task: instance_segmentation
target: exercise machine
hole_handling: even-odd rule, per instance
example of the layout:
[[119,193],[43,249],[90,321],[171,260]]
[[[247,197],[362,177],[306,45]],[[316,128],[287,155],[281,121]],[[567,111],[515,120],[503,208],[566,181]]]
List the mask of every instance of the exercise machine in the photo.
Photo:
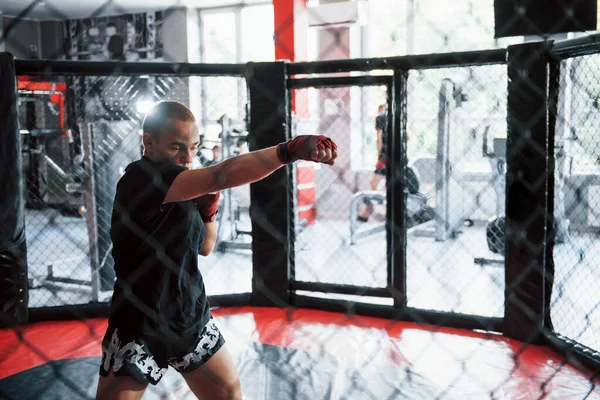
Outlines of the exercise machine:
[[[485,127],[482,137],[482,156],[489,160],[492,176],[492,184],[495,194],[496,205],[495,208],[495,215],[489,219],[486,225],[486,238],[488,249],[495,254],[504,255],[505,245],[505,213],[506,173],[506,138],[493,137],[492,149],[489,148],[489,137],[490,125]],[[503,258],[474,257],[474,263],[481,265],[504,265]]]
[[[360,204],[375,205],[373,204],[386,206],[386,196],[385,192],[373,190],[364,190],[353,195],[350,205],[350,244],[353,245],[360,239],[381,232],[385,230],[385,222],[376,223],[367,225],[358,221],[359,210]],[[412,167],[407,166],[407,187],[405,191],[406,217],[406,225],[409,229],[415,226],[425,223],[433,218],[434,214],[432,209],[427,205],[430,195],[419,192],[419,181],[418,174]],[[363,225],[363,227],[358,226]]]
[[[223,191],[222,204],[220,208],[226,212],[218,214],[217,238],[216,249],[221,252],[234,249],[241,250],[252,250],[252,231],[241,229],[241,208],[240,199],[234,195],[232,187]],[[248,132],[231,126],[230,122],[227,118],[223,118],[221,123],[223,127],[222,133],[223,153],[224,159],[240,154],[241,147],[246,143]],[[228,216],[225,220],[225,214]]]
[[[232,188],[222,190],[222,194],[219,207],[220,211],[217,215],[217,235],[216,250],[222,252],[229,250],[251,250],[252,246],[252,234],[251,230],[245,230],[241,228],[241,219],[242,207],[240,203],[240,199],[234,195]],[[248,132],[235,125],[229,116],[223,115],[218,121],[221,126],[221,132],[217,140],[202,140],[202,149],[199,155],[200,162],[202,166],[208,166],[221,161],[240,154],[247,141]],[[212,159],[204,156],[203,151],[209,149],[209,144],[213,144],[211,148],[213,155]]]
[[[469,219],[469,196],[462,187],[463,175],[461,168],[464,151],[462,143],[454,117],[467,99],[459,86],[449,79],[444,79],[441,84],[439,94],[438,131],[437,145],[435,187],[436,205],[434,209],[426,205],[431,196],[415,191],[406,193],[406,212],[408,232],[412,236],[433,238],[437,241],[444,241],[457,236],[460,230]],[[375,193],[371,191],[359,191],[353,197],[350,207],[350,244],[355,244],[357,239],[371,235],[384,230],[386,225],[373,225],[358,229],[356,223],[357,210],[361,201],[374,202],[378,204],[385,204],[385,195],[381,193]],[[407,188],[409,185],[409,179],[412,172],[418,179],[418,170],[409,166],[407,177]]]
[[[492,184],[494,189],[496,200],[495,215],[488,220],[485,228],[487,247],[493,253],[498,254],[498,258],[477,257],[473,259],[475,263],[481,265],[504,265],[505,241],[505,227],[506,221],[505,210],[506,188],[506,138],[493,137],[492,149],[489,148],[489,125],[484,130],[483,137],[483,143],[482,150],[483,156],[489,160],[492,173]],[[555,231],[555,243],[562,243],[567,239],[569,222],[565,218],[565,214],[557,213],[554,223]],[[563,208],[560,202],[564,198],[559,196],[559,204],[556,205],[558,209]],[[561,188],[565,185],[559,185],[556,186]]]
[[22,154],[23,158],[22,171],[26,188],[24,192],[26,207],[30,209],[45,209],[50,208],[59,210],[62,214],[81,217],[85,211],[81,182],[83,178],[77,164],[76,150],[73,143],[73,131],[66,128],[65,117],[65,98],[66,84],[61,82],[35,81],[20,76],[18,81],[19,115],[21,128]]

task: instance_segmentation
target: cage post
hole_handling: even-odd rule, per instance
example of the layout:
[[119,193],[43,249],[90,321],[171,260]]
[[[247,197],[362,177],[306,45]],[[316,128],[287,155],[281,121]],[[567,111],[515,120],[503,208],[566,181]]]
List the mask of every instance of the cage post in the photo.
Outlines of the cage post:
[[0,186],[3,192],[0,198],[0,302],[2,309],[0,316],[0,327],[8,327],[26,323],[28,319],[28,289],[23,188],[21,142],[17,110],[17,93],[14,57],[8,53],[0,53],[0,134],[2,141],[0,148]]
[[91,278],[91,298],[92,302],[98,302],[99,298],[99,293],[101,285],[99,268],[100,264],[97,245],[98,241],[96,205],[95,191],[94,164],[90,130],[87,123],[81,123],[80,130],[84,158],[83,160],[84,168],[87,178],[85,182],[85,206],[87,210],[85,214],[90,254]]
[[[251,301],[253,305],[283,307],[289,304],[289,283],[293,276],[294,234],[292,165],[276,171],[261,181],[251,184],[251,204],[250,211],[252,226],[253,271]],[[271,147],[287,140],[290,136],[289,101],[286,81],[287,75],[287,63],[282,61],[267,63],[248,63],[247,82],[250,102],[249,109],[249,129],[248,142],[250,151]]]
[[387,186],[386,196],[391,200],[386,203],[387,234],[388,276],[388,283],[394,299],[394,307],[402,309],[407,306],[406,269],[406,216],[405,178],[407,161],[406,150],[407,120],[407,92],[408,72],[404,70],[395,70],[393,77],[393,83],[388,89],[388,124],[391,128],[387,136],[388,144],[387,148],[390,153],[386,158],[389,166],[386,170],[386,181],[393,183]]
[[548,126],[548,74],[549,42],[535,42],[511,46],[507,48],[508,86],[507,113],[507,167],[506,190],[505,314],[504,335],[529,343],[542,343],[542,329],[552,326],[548,312],[552,287],[547,284],[553,276],[552,258],[546,259],[546,250],[551,238],[547,229],[548,217],[552,220],[553,210],[547,192],[551,175],[549,159],[554,156]]

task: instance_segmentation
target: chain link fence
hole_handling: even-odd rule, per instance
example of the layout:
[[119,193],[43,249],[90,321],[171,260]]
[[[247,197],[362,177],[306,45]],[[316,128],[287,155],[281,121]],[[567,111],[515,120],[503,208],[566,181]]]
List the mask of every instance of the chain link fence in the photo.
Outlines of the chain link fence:
[[[378,212],[370,217],[378,225],[385,225],[385,191],[375,186],[371,191],[377,191],[375,204],[367,198],[357,198],[357,192],[370,189],[370,183],[378,158],[376,121],[378,108],[387,104],[387,88],[383,86],[344,86],[340,87],[315,87],[292,90],[291,95],[297,101],[292,136],[320,132],[336,141],[340,155],[332,168],[324,168],[312,163],[300,163],[295,166],[298,189],[296,195],[297,212],[299,225],[295,255],[296,279],[301,281],[375,287],[384,287],[386,283],[386,256],[385,243],[380,234],[366,245],[348,246],[355,239],[351,236],[360,234],[361,224],[356,218],[365,213],[366,201]],[[387,126],[387,114],[378,114],[385,118],[383,122]]]
[[[31,310],[109,303],[115,280],[110,231],[116,185],[128,164],[142,157],[141,122],[146,112],[157,100],[175,100],[187,105],[196,117],[202,141],[193,168],[210,166],[277,139],[318,132],[336,141],[340,155],[333,167],[301,161],[266,185],[228,189],[221,193],[216,250],[198,265],[209,295],[258,294],[257,304],[287,308],[285,320],[291,326],[303,306],[342,311],[342,324],[363,324],[355,313],[389,317],[354,359],[358,371],[345,368],[351,379],[341,398],[377,398],[393,392],[394,383],[383,382],[381,393],[368,384],[368,369],[386,350],[398,358],[397,337],[405,336],[411,345],[402,349],[420,374],[416,381],[410,368],[380,374],[369,378],[413,385],[424,376],[437,384],[427,398],[452,398],[454,393],[501,398],[515,376],[529,379],[529,365],[520,355],[536,349],[527,342],[500,344],[514,353],[506,375],[487,379],[473,368],[490,362],[480,350],[495,331],[514,336],[514,297],[536,335],[558,336],[562,343],[576,343],[551,360],[552,371],[537,377],[536,398],[573,371],[565,366],[577,346],[598,362],[600,327],[600,246],[600,147],[596,132],[600,99],[597,53],[561,60],[555,132],[547,128],[556,156],[553,227],[553,270],[533,259],[518,258],[509,216],[507,184],[509,157],[539,144],[526,134],[514,141],[518,123],[509,124],[510,81],[504,46],[526,38],[491,40],[491,2],[455,2],[442,9],[428,0],[410,1],[370,0],[367,29],[363,25],[320,27],[308,8],[301,17],[312,19],[307,58],[321,63],[287,63],[280,81],[266,79],[263,65],[241,64],[250,61],[273,61],[272,51],[283,32],[273,32],[273,4],[185,11],[178,9],[102,18],[102,8],[86,19],[67,18],[50,6],[50,14],[63,22],[47,22],[42,31],[60,36],[48,49],[34,49],[17,38],[19,18],[7,19],[11,49],[24,58],[61,58],[80,61],[117,61],[111,73],[93,74],[93,63],[78,65],[73,73],[54,74],[52,62],[36,74],[18,74],[18,114],[21,133],[27,255],[28,306]],[[534,272],[553,282],[548,313],[553,323],[535,325],[537,308],[514,294],[516,286],[530,284],[532,302],[549,295],[528,274]],[[311,353],[329,342],[328,355],[347,356],[333,344],[337,336],[322,328],[325,317],[315,323],[318,338],[298,328],[293,346]],[[175,44],[183,36],[176,26],[187,26],[195,32],[184,61],[236,64],[236,74],[225,73],[230,64],[198,64],[210,73],[189,73],[189,64],[168,64],[168,74],[160,63],[182,60]],[[540,204],[532,217],[520,225],[525,254],[539,256],[548,243],[530,234],[542,225],[527,224],[546,212]],[[221,318],[225,331],[245,342],[259,330],[243,315]],[[266,373],[280,373],[286,395],[313,370],[288,367],[284,374],[271,364]],[[572,389],[575,396],[599,396],[595,375],[584,371]],[[399,316],[433,332],[427,340],[413,337],[410,329],[400,335],[391,318]],[[431,323],[486,331],[486,338],[456,338],[455,331],[444,336]],[[124,72],[122,61],[141,62],[143,73]],[[444,55],[361,59],[355,58],[415,54],[417,50]],[[250,120],[262,108],[280,120]],[[545,183],[550,166],[532,180],[534,188]],[[512,205],[532,211],[527,199],[512,197]],[[425,370],[435,363],[452,367],[452,372]],[[175,393],[185,382],[150,392],[159,397],[162,389]],[[498,52],[454,53],[449,52],[498,48]],[[272,331],[260,334],[277,344]],[[251,91],[263,97],[252,104]],[[277,324],[275,334],[288,331]],[[276,108],[264,106],[279,99]]]
[[[238,78],[157,76],[144,77],[116,76],[61,76],[46,80],[40,77],[19,77],[19,117],[21,121],[23,148],[23,179],[26,184],[25,196],[29,269],[29,304],[31,308],[84,304],[94,301],[106,301],[111,296],[114,279],[110,230],[112,207],[117,183],[127,165],[141,157],[143,151],[141,139],[141,123],[146,111],[157,101],[167,99],[179,101],[191,107],[198,117],[202,144],[194,164],[197,169],[246,151],[245,100],[234,95],[213,100],[205,96],[206,92],[244,93],[244,81]],[[248,252],[251,229],[249,225],[249,188],[237,189],[223,193],[224,212],[219,215],[220,237],[218,249],[204,266],[206,279],[211,284],[211,294],[246,292],[250,289],[251,258]],[[223,277],[235,268],[236,281],[223,286]],[[190,90],[200,89],[200,96],[190,96]],[[239,243],[239,248],[228,248],[227,244]]]
[[564,232],[564,240],[554,248],[554,258],[556,271],[551,311],[556,331],[596,351],[600,351],[600,305],[598,296],[600,269],[600,249],[597,244],[600,230],[600,143],[597,133],[600,122],[600,113],[598,107],[598,96],[600,88],[598,63],[600,55],[594,54],[585,56],[569,58],[560,62],[561,69],[555,142],[556,149],[555,218],[564,217],[556,222]]
[[419,308],[497,317],[502,317],[504,312],[503,233],[491,228],[504,216],[505,192],[504,172],[506,147],[506,107],[507,85],[506,67],[502,65],[410,71],[408,83],[408,164],[418,178],[418,192],[426,195],[430,220],[409,229],[407,246],[408,304]]

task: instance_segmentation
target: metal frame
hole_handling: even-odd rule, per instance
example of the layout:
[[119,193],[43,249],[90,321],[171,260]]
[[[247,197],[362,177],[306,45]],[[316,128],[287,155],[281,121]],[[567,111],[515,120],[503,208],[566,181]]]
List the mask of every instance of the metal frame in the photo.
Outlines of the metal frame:
[[554,56],[559,60],[573,57],[600,53],[600,34],[594,34],[590,35],[586,35],[578,38],[568,39],[557,41],[554,42],[551,50]]
[[[81,320],[89,318],[105,318],[109,315],[110,307],[110,303],[101,303],[93,302],[89,304],[36,308],[30,308],[28,323],[40,322],[54,320]],[[239,294],[218,295],[208,296],[208,301],[212,307],[237,307],[249,305],[250,293],[241,293]]]
[[[587,55],[600,54],[600,33],[581,37],[553,42],[550,48],[550,58],[548,62],[548,118],[548,143],[553,155],[555,151],[556,125],[558,113],[558,98],[560,94],[560,83],[561,61]],[[594,350],[558,333],[553,327],[540,330],[545,339],[545,344],[551,348],[569,359],[573,359],[590,369],[597,371],[600,367],[600,351]],[[554,208],[554,192],[561,189],[559,185],[555,184],[555,176],[549,176],[548,181],[549,203],[549,207]],[[553,245],[546,249],[546,256],[553,260]],[[554,223],[555,214],[551,212],[549,221]],[[549,225],[552,234],[562,234],[555,231],[553,226]]]
[[[405,144],[401,139],[406,132],[406,81],[408,70],[478,65],[503,64],[507,62],[506,49],[383,58],[291,63],[286,64],[287,89],[318,86],[323,87],[359,85],[365,86],[392,83],[388,102],[393,118],[391,122],[390,165],[387,176],[394,184],[388,186],[388,197],[396,200],[387,203],[387,220],[395,223],[387,228],[388,280],[386,289],[295,281],[293,256],[288,255],[290,277],[288,291],[313,291],[338,294],[394,298],[394,306],[384,306],[339,300],[330,300],[295,294],[290,297],[290,303],[297,307],[304,307],[375,316],[470,329],[482,329],[501,332],[505,332],[504,319],[416,309],[407,306],[406,289],[406,255],[404,249],[406,242],[403,211],[403,179],[398,179],[406,162]],[[242,64],[141,63],[15,60],[16,75],[56,76],[61,75],[83,76],[96,75],[134,75],[223,76],[246,77],[247,66]],[[107,316],[109,305],[93,303],[87,305],[37,309],[30,309],[30,322],[60,318],[79,318],[83,315]],[[550,50],[550,56],[555,61],[583,55],[600,53],[600,35],[592,35],[587,37],[556,42]],[[600,364],[600,355],[548,329],[542,332],[550,345],[569,357],[575,357],[597,368]],[[211,303],[223,306],[236,306],[250,304],[250,294],[210,296]],[[386,69],[391,75],[367,75],[359,76],[299,79],[292,76],[302,74],[328,74],[342,72],[367,72]],[[288,250],[293,253],[296,232],[290,232],[287,241]],[[293,183],[293,173],[290,168],[288,179]],[[551,125],[549,135],[555,134],[554,129]],[[294,212],[291,203],[287,213]]]
[[434,54],[362,59],[349,59],[307,62],[298,62],[290,64],[288,69],[289,75],[304,74],[322,74],[344,72],[364,72],[378,70],[398,70],[421,69],[447,67],[462,67],[474,65],[506,64],[506,53],[505,49],[492,50]]
[[[377,86],[386,86],[388,93],[388,108],[391,112],[387,114],[390,119],[389,126],[394,128],[395,124],[392,119],[395,112],[394,91],[394,76],[386,75],[367,76],[353,76],[306,78],[302,79],[288,78],[287,83],[288,90],[307,88],[327,88],[352,86],[356,87]],[[299,297],[295,292],[299,290],[308,291],[378,297],[393,297],[394,292],[384,288],[378,288],[311,282],[295,281],[295,264],[292,260],[292,272],[289,284],[292,291],[292,304],[297,305],[296,301]],[[402,280],[394,279],[394,273],[397,269],[397,265],[392,265],[397,258],[390,256],[390,251],[395,251],[396,246],[392,246],[388,251],[387,263],[388,275],[387,280],[389,288],[393,288],[393,282]],[[396,235],[390,223],[378,227],[379,231],[386,230],[388,238]],[[392,128],[391,133],[387,138],[393,143],[399,142],[389,138],[395,137],[397,132]],[[395,169],[391,160],[391,167],[387,169],[389,178],[396,179],[391,177]],[[387,202],[388,216],[390,208],[394,209],[393,202]],[[402,276],[405,267],[401,260],[399,269]],[[357,201],[358,197],[354,197],[353,202]],[[387,221],[395,221],[389,217]],[[350,236],[355,236],[359,233],[354,233]],[[289,96],[290,102],[293,96]],[[388,161],[393,159],[389,156]],[[291,102],[289,107],[291,111]]]
[[384,318],[389,319],[457,328],[464,329],[475,329],[493,332],[503,332],[503,322],[502,318],[492,317],[486,317],[464,314],[433,311],[414,308],[410,307],[398,308],[388,306],[341,300],[336,300],[317,298],[301,295],[294,295],[294,306],[300,308],[308,308],[336,312]]
[[90,76],[94,75],[101,76],[120,75],[118,76],[141,75],[166,76],[225,76],[244,77],[246,72],[246,66],[242,64],[222,64],[178,63],[140,62],[133,63],[123,62],[66,61],[30,60],[19,59],[15,61],[16,75],[31,75],[44,77],[65,75],[76,76]]

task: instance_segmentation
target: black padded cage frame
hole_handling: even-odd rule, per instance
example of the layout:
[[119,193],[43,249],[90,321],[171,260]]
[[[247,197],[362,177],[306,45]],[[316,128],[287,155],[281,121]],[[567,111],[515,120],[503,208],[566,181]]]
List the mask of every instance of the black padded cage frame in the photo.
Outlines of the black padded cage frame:
[[[498,332],[526,343],[551,345],[568,359],[575,359],[596,369],[600,368],[600,355],[569,339],[562,337],[553,330],[549,311],[554,266],[552,257],[553,239],[552,231],[554,176],[553,169],[557,82],[557,63],[561,58],[584,52],[600,52],[600,47],[594,39],[584,43],[578,41],[526,43],[496,50],[369,59],[338,60],[294,63],[283,61],[241,64],[144,63],[15,60],[9,55],[2,55],[0,95],[3,128],[18,139],[18,119],[16,112],[15,80],[17,75],[48,77],[63,75],[116,75],[240,76],[246,78],[249,100],[248,113],[249,149],[254,150],[272,146],[291,137],[290,91],[296,88],[380,84],[387,84],[390,95],[388,101],[391,133],[388,137],[387,178],[394,182],[387,189],[387,286],[379,288],[303,282],[295,280],[294,180],[292,168],[280,169],[264,180],[251,185],[252,256],[253,272],[251,293],[214,296],[209,299],[213,306],[236,306],[305,307],[438,325]],[[404,207],[405,196],[407,77],[409,70],[491,64],[506,64],[508,72],[508,107],[506,208],[505,295],[504,319],[419,309],[407,306],[406,273],[406,237]],[[21,219],[2,231],[1,252],[17,255],[3,259],[3,269],[17,272],[0,276],[0,292],[4,297],[3,304],[22,304],[27,298],[27,274],[22,274],[26,261],[25,251],[15,252],[14,247],[22,248],[24,239],[18,234],[24,223]],[[107,303],[91,303],[86,305],[31,309],[21,307],[3,308],[3,326],[11,326],[35,321],[107,316]],[[295,293],[300,290],[353,295],[393,298],[393,306],[388,306],[341,300],[329,300]],[[22,219],[22,204],[13,200],[21,196],[21,187],[13,182],[19,175],[1,173],[0,185],[8,189],[3,198],[8,200],[4,209]],[[20,168],[19,140],[12,146],[2,148],[15,153],[1,157],[2,171]],[[342,72],[363,72],[353,77],[333,77],[329,75]],[[528,243],[524,244],[517,232],[527,235]],[[383,76],[369,75],[373,71],[385,71]],[[13,290],[19,283],[25,290]]]
[[[548,271],[544,270],[544,279],[552,278],[554,274],[553,239],[553,229],[557,226],[554,222],[555,212],[554,205],[555,193],[561,188],[555,188],[555,179],[558,174],[556,161],[559,155],[560,149],[555,149],[555,140],[558,134],[557,127],[557,119],[560,115],[558,108],[561,91],[561,61],[576,57],[600,54],[600,35],[596,34],[544,44],[542,54],[546,62],[545,69],[547,80],[547,97],[548,122],[547,126],[548,132],[547,139],[548,151],[548,187],[547,232],[548,238],[546,252],[548,262]],[[565,355],[566,359],[571,361],[580,362],[589,367],[594,371],[599,371],[600,359],[600,352],[592,349],[578,342],[573,338],[557,333],[550,320],[545,322],[542,331],[545,341],[550,347]],[[545,283],[545,299],[548,316],[550,312],[550,295],[547,287],[552,287],[552,281]]]

